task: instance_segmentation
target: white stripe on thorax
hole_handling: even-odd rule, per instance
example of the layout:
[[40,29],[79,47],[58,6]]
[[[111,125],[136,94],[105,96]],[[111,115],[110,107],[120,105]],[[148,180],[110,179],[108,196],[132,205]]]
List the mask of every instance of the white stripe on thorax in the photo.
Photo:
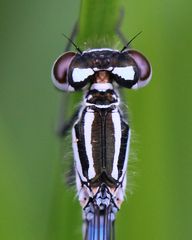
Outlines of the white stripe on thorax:
[[92,126],[94,119],[94,113],[88,112],[90,113],[86,113],[84,119],[84,132],[85,146],[87,157],[89,162],[88,177],[90,179],[92,179],[95,175],[96,174],[94,169],[94,165],[92,151],[91,137],[92,133]]
[[121,182],[123,178],[124,175],[126,174],[128,162],[129,151],[130,145],[131,132],[130,128],[128,132],[128,137],[126,149],[125,158],[124,165],[122,170],[122,174],[120,178],[119,177],[119,182]]
[[72,141],[73,139],[72,143],[74,156],[75,164],[75,166],[80,175],[80,176],[82,180],[83,181],[87,181],[87,180],[84,176],[83,174],[82,167],[79,156],[78,146],[77,145],[78,139],[76,138],[75,129],[73,126],[72,133]]
[[112,173],[111,174],[114,179],[118,179],[118,166],[117,168],[119,153],[120,153],[121,141],[122,132],[121,131],[121,121],[120,116],[118,112],[114,113],[112,113],[112,120],[114,127],[114,132],[115,144],[114,142],[115,150],[114,155],[113,166]]

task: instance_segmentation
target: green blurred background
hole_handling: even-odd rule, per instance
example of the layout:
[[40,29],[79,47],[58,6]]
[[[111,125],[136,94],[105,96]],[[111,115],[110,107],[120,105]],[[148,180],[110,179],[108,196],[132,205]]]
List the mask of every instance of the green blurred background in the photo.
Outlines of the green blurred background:
[[[62,53],[67,42],[60,33],[69,35],[79,15],[80,0],[31,1],[21,0],[16,1],[0,0],[0,67],[1,71],[0,88],[0,240],[46,240],[81,239],[81,211],[73,189],[69,189],[64,182],[65,161],[69,161],[61,149],[61,144],[54,131],[58,116],[61,93],[57,92],[52,85],[50,78],[50,70],[53,62],[58,55]],[[127,197],[117,217],[117,239],[144,240],[186,240],[191,239],[192,193],[191,189],[192,175],[192,152],[191,141],[192,125],[191,98],[192,94],[191,47],[192,38],[191,27],[192,19],[191,14],[192,2],[175,0],[151,1],[130,0],[121,2],[126,12],[122,27],[125,36],[129,37],[143,29],[143,34],[135,40],[133,46],[144,53],[151,61],[153,68],[153,78],[151,83],[145,88],[138,91],[123,91],[128,101],[131,125],[134,132],[133,136],[129,175],[130,179]]]

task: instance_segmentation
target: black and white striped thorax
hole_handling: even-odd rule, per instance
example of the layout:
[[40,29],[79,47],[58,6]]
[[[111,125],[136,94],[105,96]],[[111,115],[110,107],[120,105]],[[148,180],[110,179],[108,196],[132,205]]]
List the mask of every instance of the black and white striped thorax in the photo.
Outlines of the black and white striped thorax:
[[82,107],[77,121],[74,126],[73,133],[73,147],[75,155],[76,169],[83,184],[83,182],[92,187],[98,187],[103,183],[110,187],[116,188],[123,180],[126,172],[130,133],[129,126],[123,118],[119,105],[119,97],[114,89],[108,89],[99,91],[99,83],[92,86],[91,90],[86,93],[83,106]]

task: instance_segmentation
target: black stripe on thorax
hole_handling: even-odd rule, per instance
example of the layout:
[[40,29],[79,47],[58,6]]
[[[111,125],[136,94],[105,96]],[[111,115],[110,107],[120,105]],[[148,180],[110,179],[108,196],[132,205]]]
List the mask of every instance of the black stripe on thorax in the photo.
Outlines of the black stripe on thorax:
[[86,152],[85,142],[84,133],[84,117],[86,113],[86,109],[83,110],[85,111],[83,111],[80,119],[79,122],[74,125],[75,132],[76,136],[78,149],[79,157],[81,163],[83,175],[88,179],[88,173],[89,163],[88,158]]

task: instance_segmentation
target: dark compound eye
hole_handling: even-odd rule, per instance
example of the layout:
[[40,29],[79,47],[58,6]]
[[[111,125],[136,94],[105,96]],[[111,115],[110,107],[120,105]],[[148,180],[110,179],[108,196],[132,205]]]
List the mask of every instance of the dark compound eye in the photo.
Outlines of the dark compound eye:
[[112,73],[114,74],[115,80],[120,86],[127,87],[127,88],[136,89],[144,86],[150,81],[151,73],[151,67],[148,61],[142,54],[135,50],[129,50],[123,52],[119,54],[118,58],[116,60],[116,66],[113,68]]
[[55,86],[59,89],[66,91],[74,91],[74,88],[70,86],[68,79],[68,73],[69,67],[76,54],[77,53],[72,52],[68,52],[62,55],[57,59],[53,65],[52,72],[52,80]]
[[151,66],[149,62],[145,56],[141,53],[135,50],[129,50],[124,52],[126,54],[127,54],[135,61],[137,69],[137,83],[132,86],[132,89],[138,89],[138,88],[146,86],[149,82],[151,80],[152,72]]

